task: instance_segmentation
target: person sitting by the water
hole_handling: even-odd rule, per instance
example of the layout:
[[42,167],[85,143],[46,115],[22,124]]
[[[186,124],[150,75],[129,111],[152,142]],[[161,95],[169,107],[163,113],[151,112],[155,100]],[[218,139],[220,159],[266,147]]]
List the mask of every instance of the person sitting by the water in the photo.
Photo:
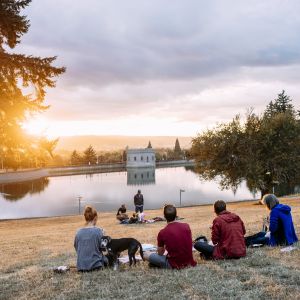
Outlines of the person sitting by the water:
[[126,208],[125,204],[122,204],[120,208],[119,208],[117,212],[116,217],[119,221],[122,221],[130,218],[128,216],[126,213]]
[[262,200],[263,204],[267,206],[268,210],[270,211],[269,220],[269,234],[263,231],[251,236],[245,238],[247,246],[250,246],[254,244],[268,245],[270,246],[287,245],[291,245],[299,240],[296,235],[293,223],[291,212],[291,207],[287,205],[280,204],[278,198],[273,194],[266,194]]
[[86,223],[84,227],[78,230],[75,237],[74,246],[76,250],[77,254],[77,271],[91,271],[95,270],[100,269],[108,264],[107,258],[102,254],[101,250],[101,239],[104,234],[103,228],[96,227],[98,216],[97,212],[94,208],[90,206],[86,206],[84,211],[84,215]]
[[[176,208],[172,205],[166,205],[164,208],[164,215],[167,221],[167,226],[160,231],[157,237],[157,253],[144,252],[144,258],[149,261],[150,265],[157,267],[163,268],[174,269],[179,269],[191,266],[197,265],[193,258],[192,249],[192,236],[190,228],[188,224],[184,223],[177,222],[175,219],[177,214]],[[164,255],[165,251],[168,251],[167,255]]]
[[138,214],[137,213],[133,213],[132,217],[129,219],[128,224],[134,224],[138,222]]
[[217,216],[213,221],[212,230],[212,235],[211,237],[213,245],[211,245],[206,242],[202,241],[198,241],[194,244],[194,248],[202,254],[204,258],[208,259],[212,258],[215,259],[238,258],[246,256],[246,247],[244,237],[245,231],[245,227],[243,222],[239,216],[226,210],[226,204],[223,200],[219,200],[214,203],[214,210]]

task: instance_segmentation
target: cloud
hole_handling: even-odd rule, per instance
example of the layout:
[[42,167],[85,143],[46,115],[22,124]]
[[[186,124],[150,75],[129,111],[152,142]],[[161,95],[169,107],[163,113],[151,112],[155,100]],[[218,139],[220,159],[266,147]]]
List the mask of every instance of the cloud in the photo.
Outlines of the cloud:
[[77,120],[128,118],[134,115],[176,118],[180,122],[188,122],[202,119],[205,125],[211,124],[217,120],[228,120],[235,114],[251,106],[263,107],[279,92],[285,87],[299,106],[299,93],[296,87],[299,83],[300,45],[298,34],[300,29],[300,2],[296,0],[287,1],[275,0],[234,1],[164,0],[129,0],[125,1],[105,0],[72,1],[68,0],[34,0],[26,11],[31,23],[30,30],[17,50],[21,52],[44,56],[59,55],[57,63],[67,67],[67,73],[58,79],[57,89],[49,91],[47,98],[52,107],[47,113],[50,118]]

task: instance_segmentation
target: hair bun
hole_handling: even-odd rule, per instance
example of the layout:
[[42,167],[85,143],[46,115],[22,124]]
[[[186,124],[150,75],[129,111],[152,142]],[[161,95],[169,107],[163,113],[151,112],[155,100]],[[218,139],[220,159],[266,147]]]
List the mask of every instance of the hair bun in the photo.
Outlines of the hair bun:
[[88,205],[85,207],[84,214],[85,218],[87,222],[90,222],[94,220],[94,219],[97,215],[97,211],[92,206]]

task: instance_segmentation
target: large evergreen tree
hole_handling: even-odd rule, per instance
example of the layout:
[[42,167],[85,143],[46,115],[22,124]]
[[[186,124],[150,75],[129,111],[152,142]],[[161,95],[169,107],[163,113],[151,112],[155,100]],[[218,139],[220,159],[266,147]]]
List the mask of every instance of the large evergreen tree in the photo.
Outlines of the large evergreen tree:
[[[34,112],[40,112],[48,108],[44,103],[46,88],[55,86],[54,78],[63,73],[66,69],[55,67],[52,65],[56,57],[49,57],[43,58],[13,53],[9,49],[14,49],[20,42],[22,36],[29,30],[29,22],[25,16],[21,14],[21,10],[28,6],[31,0],[1,0],[0,5],[0,141],[1,153],[6,155],[13,154],[20,149],[26,149],[30,146],[30,142],[24,136],[21,125],[24,120]],[[25,93],[25,88],[33,90],[31,93]]]
[[287,95],[286,95],[284,90],[280,93],[279,93],[277,98],[269,103],[266,109],[264,114],[265,118],[271,118],[277,114],[280,113],[289,113],[294,116],[296,115],[296,111],[292,103],[292,99]]

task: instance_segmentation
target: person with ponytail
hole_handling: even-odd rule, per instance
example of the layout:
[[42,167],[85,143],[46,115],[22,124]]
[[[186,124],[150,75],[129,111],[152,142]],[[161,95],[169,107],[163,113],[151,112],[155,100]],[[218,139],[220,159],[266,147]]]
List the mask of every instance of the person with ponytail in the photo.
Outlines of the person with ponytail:
[[87,271],[91,271],[100,269],[107,265],[108,261],[106,257],[102,254],[101,247],[101,239],[104,234],[103,228],[96,227],[98,216],[97,211],[91,206],[86,206],[84,212],[85,222],[85,227],[79,229],[76,234],[74,242],[74,246],[77,253],[77,270],[82,272]]

